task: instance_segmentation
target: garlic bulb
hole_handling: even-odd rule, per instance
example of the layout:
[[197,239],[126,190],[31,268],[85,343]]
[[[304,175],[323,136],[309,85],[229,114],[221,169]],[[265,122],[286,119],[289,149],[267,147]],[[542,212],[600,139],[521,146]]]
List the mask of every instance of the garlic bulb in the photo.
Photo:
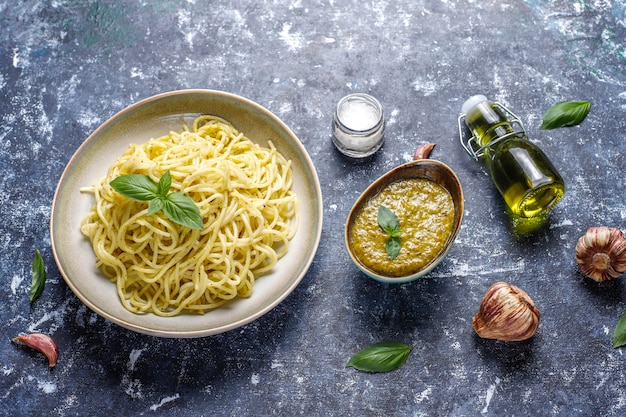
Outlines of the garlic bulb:
[[620,229],[605,227],[592,227],[579,239],[575,249],[576,253],[575,259],[579,266],[580,271],[586,276],[598,282],[609,280],[621,276],[626,270],[626,236]]
[[528,339],[534,335],[539,325],[540,313],[527,293],[519,288],[504,282],[497,282],[488,289],[483,299],[479,310],[472,320],[472,326],[480,337],[505,341],[520,341]]

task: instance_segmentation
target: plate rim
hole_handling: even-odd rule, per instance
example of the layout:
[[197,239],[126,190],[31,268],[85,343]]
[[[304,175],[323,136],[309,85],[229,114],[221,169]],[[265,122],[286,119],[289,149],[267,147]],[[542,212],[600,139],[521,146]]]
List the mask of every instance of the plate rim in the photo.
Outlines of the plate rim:
[[[323,224],[323,197],[318,175],[311,158],[301,141],[289,127],[277,116],[265,107],[251,100],[236,94],[220,90],[206,89],[182,89],[159,93],[139,100],[123,108],[108,118],[89,134],[87,138],[80,144],[67,162],[57,183],[52,201],[49,228],[51,247],[57,269],[72,292],[84,304],[98,315],[126,329],[153,336],[175,338],[192,338],[210,336],[239,328],[258,319],[273,309],[291,294],[300,283],[309,270],[317,253],[321,239]],[[315,193],[315,199],[314,210],[317,217],[313,238],[310,246],[311,250],[301,263],[302,268],[297,275],[279,295],[264,307],[241,319],[212,328],[193,330],[162,330],[126,322],[103,310],[87,298],[76,286],[63,267],[56,241],[55,224],[60,195],[72,169],[89,146],[97,140],[101,133],[116,123],[117,119],[140,108],[160,100],[183,95],[204,95],[225,98],[249,106],[270,119],[282,129],[291,140],[293,146],[301,153],[307,174],[312,178],[312,188]]]

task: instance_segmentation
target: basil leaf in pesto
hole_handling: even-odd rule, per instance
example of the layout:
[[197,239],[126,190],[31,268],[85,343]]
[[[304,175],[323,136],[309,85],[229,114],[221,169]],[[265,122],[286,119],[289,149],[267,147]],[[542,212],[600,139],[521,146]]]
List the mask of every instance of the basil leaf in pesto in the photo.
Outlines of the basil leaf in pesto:
[[402,245],[400,240],[401,230],[399,230],[399,219],[390,209],[383,205],[381,205],[378,210],[377,221],[381,228],[389,235],[389,239],[386,242],[386,250],[388,255],[393,259],[397,257],[400,251]]
[[590,110],[591,105],[591,101],[565,101],[553,105],[545,113],[540,129],[544,130],[548,130],[563,127],[570,127],[580,124],[586,117]]
[[399,219],[390,209],[382,205],[379,207],[377,219],[379,224],[384,231],[391,235],[392,233],[398,229],[399,225]]
[[387,240],[386,245],[386,251],[389,256],[393,259],[397,258],[401,249],[401,242],[400,238],[395,236],[392,236]]
[[46,274],[44,262],[40,252],[37,248],[36,253],[32,263],[32,280],[30,292],[30,303],[32,304],[39,296],[43,290],[46,278]]
[[389,341],[384,341],[376,343],[365,348],[353,355],[346,364],[346,367],[352,367],[360,371],[377,373],[384,372],[388,372],[397,369],[404,364],[412,348],[404,343]]
[[614,330],[612,338],[612,347],[617,348],[626,345],[626,312],[621,317],[619,321]]

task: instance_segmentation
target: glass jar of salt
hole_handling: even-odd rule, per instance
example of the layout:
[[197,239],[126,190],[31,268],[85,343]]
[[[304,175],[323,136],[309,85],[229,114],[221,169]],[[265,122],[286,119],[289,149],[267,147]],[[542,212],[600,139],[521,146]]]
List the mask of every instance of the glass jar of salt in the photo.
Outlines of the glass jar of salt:
[[334,114],[333,127],[333,142],[339,151],[350,157],[362,158],[373,154],[382,146],[384,139],[384,116],[382,107],[378,100],[368,94],[356,93],[343,97],[338,103]]

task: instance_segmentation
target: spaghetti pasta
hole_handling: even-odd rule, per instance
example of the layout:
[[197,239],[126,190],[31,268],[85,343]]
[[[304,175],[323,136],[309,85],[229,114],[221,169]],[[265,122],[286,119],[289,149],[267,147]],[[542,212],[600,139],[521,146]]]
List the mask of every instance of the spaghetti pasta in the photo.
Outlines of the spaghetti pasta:
[[[81,189],[93,193],[96,203],[81,222],[81,232],[91,240],[96,259],[96,267],[117,286],[117,293],[125,308],[134,313],[151,312],[160,316],[172,316],[184,313],[205,313],[237,297],[249,297],[256,278],[268,272],[285,253],[297,227],[297,198],[292,189],[293,180],[291,162],[278,152],[270,141],[267,148],[253,143],[224,119],[207,115],[196,118],[191,129],[185,126],[182,132],[173,132],[140,145],[131,145],[108,170],[107,175],[91,187]],[[149,175],[155,182],[169,169],[172,180],[172,191],[180,191],[192,198],[200,210],[204,224],[203,230],[196,230],[173,223],[162,213],[148,215],[148,205],[124,197],[114,191],[109,183],[119,176],[131,173]]]

